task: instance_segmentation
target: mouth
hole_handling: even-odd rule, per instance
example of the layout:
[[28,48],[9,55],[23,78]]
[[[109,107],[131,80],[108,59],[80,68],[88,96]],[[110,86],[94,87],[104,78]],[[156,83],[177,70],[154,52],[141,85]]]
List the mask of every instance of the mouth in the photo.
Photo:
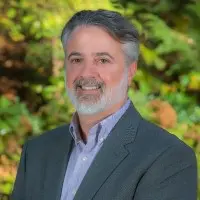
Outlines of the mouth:
[[77,88],[77,92],[83,93],[87,93],[92,94],[99,93],[101,88],[100,86],[78,86]]
[[81,88],[83,90],[95,90],[100,89],[100,86],[79,86],[79,88]]
[[78,89],[89,91],[90,90],[97,90],[101,88],[101,86],[86,86],[78,85],[77,88]]

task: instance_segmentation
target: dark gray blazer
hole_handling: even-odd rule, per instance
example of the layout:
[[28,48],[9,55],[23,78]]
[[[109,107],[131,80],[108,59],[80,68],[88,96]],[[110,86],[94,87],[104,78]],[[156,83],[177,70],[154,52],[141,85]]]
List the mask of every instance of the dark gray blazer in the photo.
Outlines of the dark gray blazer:
[[[102,147],[91,165],[76,194],[74,200],[197,200],[197,166],[195,154],[191,148],[186,145],[175,136],[169,133],[153,124],[148,122],[141,117],[132,104],[131,105],[113,129],[105,141]],[[11,200],[60,200],[63,181],[73,141],[68,129],[70,125],[64,125],[42,135],[27,142],[24,146]]]

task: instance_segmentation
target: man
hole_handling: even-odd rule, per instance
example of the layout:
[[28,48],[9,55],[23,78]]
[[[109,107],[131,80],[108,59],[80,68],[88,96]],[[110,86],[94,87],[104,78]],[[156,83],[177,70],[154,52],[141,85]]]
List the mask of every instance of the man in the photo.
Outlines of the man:
[[12,196],[12,200],[122,200],[197,200],[197,169],[195,155],[191,148],[186,145],[175,136],[143,119],[128,98],[127,94],[132,78],[136,73],[139,50],[138,34],[135,28],[118,13],[106,10],[88,11],[84,10],[75,14],[64,27],[61,38],[65,53],[66,81],[67,92],[77,112],[73,114],[72,123],[57,128],[27,142],[24,146]]

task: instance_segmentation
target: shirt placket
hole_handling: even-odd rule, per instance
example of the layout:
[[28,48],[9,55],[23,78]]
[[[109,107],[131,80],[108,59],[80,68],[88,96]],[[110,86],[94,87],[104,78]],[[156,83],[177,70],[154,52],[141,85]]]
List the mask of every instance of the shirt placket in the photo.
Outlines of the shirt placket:
[[83,177],[84,176],[80,176],[80,171],[84,171],[83,169],[85,164],[84,163],[88,161],[88,156],[86,152],[85,153],[86,146],[83,144],[79,143],[78,145],[81,145],[82,149],[82,152],[81,150],[78,156],[77,161],[75,165],[74,172],[73,170],[73,175],[72,175],[74,179],[76,179],[75,183],[73,180],[73,185],[71,185],[71,191],[74,196],[75,196],[76,193],[82,181]]

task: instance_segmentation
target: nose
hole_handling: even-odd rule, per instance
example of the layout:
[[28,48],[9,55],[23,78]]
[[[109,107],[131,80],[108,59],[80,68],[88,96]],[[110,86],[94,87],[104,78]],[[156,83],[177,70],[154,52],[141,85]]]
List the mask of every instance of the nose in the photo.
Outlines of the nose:
[[90,76],[94,76],[97,75],[97,71],[95,65],[90,61],[85,61],[81,71],[80,72],[80,76],[86,77]]

